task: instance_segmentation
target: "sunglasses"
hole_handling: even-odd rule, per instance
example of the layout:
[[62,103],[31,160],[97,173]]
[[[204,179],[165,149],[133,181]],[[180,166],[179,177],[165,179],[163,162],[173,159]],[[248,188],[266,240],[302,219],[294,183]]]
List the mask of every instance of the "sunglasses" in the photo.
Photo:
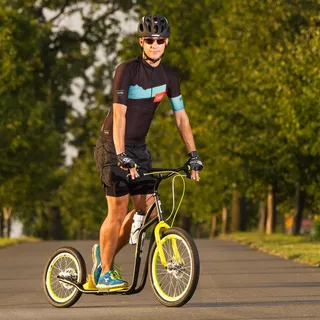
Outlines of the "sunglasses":
[[146,38],[142,39],[145,40],[143,41],[149,45],[154,44],[152,43],[157,42],[158,45],[161,45],[165,43],[166,39],[164,38],[157,39],[151,38]]

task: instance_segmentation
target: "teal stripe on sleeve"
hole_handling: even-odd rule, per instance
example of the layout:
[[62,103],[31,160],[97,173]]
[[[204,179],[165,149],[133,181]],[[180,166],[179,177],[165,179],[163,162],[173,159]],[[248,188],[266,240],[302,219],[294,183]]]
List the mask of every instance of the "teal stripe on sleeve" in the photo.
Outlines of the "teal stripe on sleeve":
[[181,95],[178,96],[173,98],[169,98],[172,110],[174,111],[178,111],[184,109],[184,105],[183,100]]

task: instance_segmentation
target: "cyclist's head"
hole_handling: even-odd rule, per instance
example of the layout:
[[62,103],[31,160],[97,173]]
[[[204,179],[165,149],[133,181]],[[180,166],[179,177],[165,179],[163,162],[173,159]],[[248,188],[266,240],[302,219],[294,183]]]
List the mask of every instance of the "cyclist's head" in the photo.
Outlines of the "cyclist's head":
[[162,57],[165,49],[168,43],[170,34],[170,26],[167,19],[164,17],[156,15],[149,15],[142,18],[138,26],[139,42],[142,48],[143,52],[143,57],[145,60],[149,60],[153,63],[159,61]]
[[167,19],[165,17],[156,15],[151,15],[147,16],[144,16],[141,20],[138,27],[138,33],[141,38],[146,37],[156,37],[169,38],[170,34],[170,26]]

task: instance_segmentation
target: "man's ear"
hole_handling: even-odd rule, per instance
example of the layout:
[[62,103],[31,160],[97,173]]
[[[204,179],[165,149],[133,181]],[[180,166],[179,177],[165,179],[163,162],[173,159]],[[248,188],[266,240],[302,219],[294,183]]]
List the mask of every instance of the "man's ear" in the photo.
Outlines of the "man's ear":
[[139,38],[139,43],[142,48],[143,46],[143,39],[141,38]]
[[169,42],[169,38],[167,38],[165,43],[166,45],[167,48]]

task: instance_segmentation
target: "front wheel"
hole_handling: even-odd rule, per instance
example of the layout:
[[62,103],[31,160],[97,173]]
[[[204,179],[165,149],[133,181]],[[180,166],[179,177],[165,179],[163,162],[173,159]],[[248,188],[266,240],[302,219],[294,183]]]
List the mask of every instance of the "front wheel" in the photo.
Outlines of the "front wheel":
[[182,229],[178,228],[170,228],[163,231],[160,245],[161,243],[165,257],[166,265],[162,265],[159,249],[156,243],[154,243],[149,256],[149,277],[153,291],[160,302],[166,306],[171,307],[180,307],[189,301],[195,292],[198,282],[200,270],[200,266],[199,257],[196,245],[190,235]]
[[86,280],[86,268],[84,260],[80,253],[75,249],[71,247],[63,247],[54,252],[49,259],[45,267],[43,277],[43,284],[45,295],[49,303],[56,307],[65,308],[71,306],[78,301],[82,294],[77,288],[70,284],[60,281],[61,278],[79,284],[84,284]]

